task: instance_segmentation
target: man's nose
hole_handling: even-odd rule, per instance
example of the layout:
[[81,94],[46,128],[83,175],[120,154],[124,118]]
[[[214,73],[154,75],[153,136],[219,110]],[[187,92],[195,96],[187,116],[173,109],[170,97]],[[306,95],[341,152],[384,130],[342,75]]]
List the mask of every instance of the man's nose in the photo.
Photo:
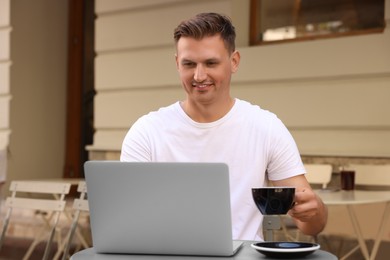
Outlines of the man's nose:
[[196,69],[195,70],[194,76],[194,80],[198,82],[202,82],[202,81],[206,80],[207,76],[207,74],[205,68],[201,65],[197,65]]

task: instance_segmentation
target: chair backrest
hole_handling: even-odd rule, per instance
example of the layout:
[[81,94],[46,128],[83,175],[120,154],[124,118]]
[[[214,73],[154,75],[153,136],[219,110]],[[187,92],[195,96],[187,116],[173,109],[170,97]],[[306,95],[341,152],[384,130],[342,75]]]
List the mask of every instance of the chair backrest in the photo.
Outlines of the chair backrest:
[[[65,207],[66,202],[64,200],[65,195],[69,193],[70,188],[70,184],[66,183],[49,182],[31,181],[13,181],[10,186],[10,190],[12,193],[11,197],[7,197],[6,201],[5,206],[9,208],[20,208],[36,210],[63,211]],[[50,199],[40,199],[29,197],[17,197],[18,192],[22,193],[26,193],[49,194],[54,196]]]
[[357,164],[352,164],[348,166],[355,171],[355,184],[357,185],[380,186],[390,186],[390,164],[383,165]]
[[75,199],[73,205],[73,209],[76,210],[85,211],[89,211],[89,206],[87,198],[86,200],[87,189],[86,182],[84,181],[80,181],[78,185],[78,189],[76,190],[80,193],[80,197]]
[[[78,221],[81,210],[82,211],[88,212],[89,210],[89,206],[87,198],[86,200],[87,193],[87,189],[86,182],[84,181],[80,181],[78,185],[78,189],[77,190],[80,194],[79,198],[74,199],[73,205],[74,215],[71,226],[66,239],[61,247],[64,248],[63,256],[62,258],[63,260],[67,259],[69,252],[69,250],[75,233],[77,235],[80,241],[84,248],[87,248],[89,245],[81,234],[77,229]],[[54,257],[57,258],[58,254]]]
[[[54,216],[52,219],[51,229],[49,238],[47,242],[43,259],[47,259],[50,251],[51,243],[53,239],[55,231],[61,212],[64,211],[66,203],[65,199],[65,195],[69,193],[71,184],[62,182],[24,181],[12,181],[10,185],[11,196],[6,198],[5,206],[7,210],[6,216],[4,220],[0,241],[0,250],[4,240],[11,216],[13,208],[47,211],[54,212]],[[48,196],[44,198],[34,196],[34,194],[47,194]]]
[[305,164],[304,166],[306,170],[306,178],[310,184],[321,184],[323,189],[326,189],[331,180],[332,174],[332,166],[329,164]]

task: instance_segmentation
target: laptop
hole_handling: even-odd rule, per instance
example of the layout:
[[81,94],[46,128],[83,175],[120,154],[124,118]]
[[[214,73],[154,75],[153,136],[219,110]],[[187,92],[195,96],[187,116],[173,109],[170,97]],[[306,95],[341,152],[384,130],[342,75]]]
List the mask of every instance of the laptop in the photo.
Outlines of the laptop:
[[220,256],[230,256],[235,254],[242,244],[242,241],[233,241],[230,204],[229,177],[228,165],[222,163],[144,162],[94,161],[89,161],[84,164],[88,196],[93,246],[97,253],[144,254]]

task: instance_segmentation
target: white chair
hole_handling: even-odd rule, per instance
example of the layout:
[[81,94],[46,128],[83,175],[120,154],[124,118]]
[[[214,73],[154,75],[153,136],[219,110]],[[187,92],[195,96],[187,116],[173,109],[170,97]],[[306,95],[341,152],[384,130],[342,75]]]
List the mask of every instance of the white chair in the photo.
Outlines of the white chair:
[[77,228],[79,217],[81,212],[89,212],[89,207],[87,197],[86,199],[87,193],[87,187],[85,181],[80,181],[78,185],[78,189],[77,190],[80,194],[80,196],[74,200],[73,205],[74,214],[71,226],[66,238],[64,242],[60,247],[55,256],[54,259],[58,259],[58,258],[63,248],[64,250],[62,258],[63,260],[67,259],[72,241],[75,234],[79,240],[84,249],[90,246]]
[[[28,259],[38,243],[44,240],[48,237],[43,257],[42,259],[48,259],[52,243],[61,212],[63,212],[65,208],[66,202],[64,199],[66,194],[68,194],[71,186],[69,183],[48,182],[32,181],[13,181],[10,185],[11,196],[6,198],[5,206],[7,210],[6,216],[4,220],[0,240],[0,251],[4,241],[6,238],[6,234],[10,221],[13,209],[17,208],[36,211],[48,212],[53,213],[46,216],[41,214],[43,218],[42,221],[43,226],[36,236],[25,255],[23,259]],[[46,194],[49,196],[43,197],[42,195]],[[37,194],[41,196],[34,196]]]
[[304,166],[306,170],[306,172],[305,176],[309,183],[312,184],[318,184],[322,186],[322,189],[326,189],[331,180],[332,174],[332,165],[328,164],[305,164]]
[[370,186],[377,189],[390,189],[390,164],[381,165],[359,164],[352,164],[348,167],[355,171],[355,185]]
[[[332,175],[332,165],[328,164],[305,164],[304,166],[306,170],[305,176],[308,182],[312,185],[320,185],[322,189],[327,189],[329,183],[330,183]],[[281,216],[281,226],[285,236],[289,241],[300,241],[300,233],[292,219],[288,216]],[[291,232],[295,232],[295,236],[291,235]],[[312,239],[317,240],[313,237]]]

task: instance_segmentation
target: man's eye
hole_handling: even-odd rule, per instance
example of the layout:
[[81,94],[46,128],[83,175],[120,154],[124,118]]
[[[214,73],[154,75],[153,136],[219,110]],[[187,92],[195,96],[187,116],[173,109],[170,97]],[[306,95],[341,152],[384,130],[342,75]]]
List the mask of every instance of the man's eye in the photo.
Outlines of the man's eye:
[[215,61],[209,61],[205,64],[207,64],[207,66],[216,66],[218,63]]
[[189,62],[183,62],[182,65],[186,67],[191,67],[195,66],[195,63]]

